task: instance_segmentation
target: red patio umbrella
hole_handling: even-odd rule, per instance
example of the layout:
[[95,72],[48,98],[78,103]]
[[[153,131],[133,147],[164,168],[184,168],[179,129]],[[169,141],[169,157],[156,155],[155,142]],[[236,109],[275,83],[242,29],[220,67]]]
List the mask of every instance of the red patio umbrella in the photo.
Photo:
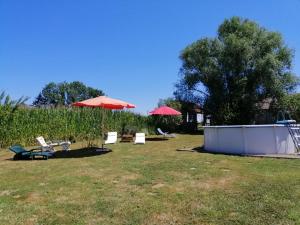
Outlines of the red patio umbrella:
[[158,108],[157,108],[150,112],[148,113],[151,115],[181,115],[181,112],[178,111],[170,107],[166,106],[162,106]]
[[[170,107],[166,106],[162,106],[158,108],[157,108],[150,112],[149,113],[150,115],[154,115],[171,116],[176,116],[181,115],[181,112],[178,111]],[[166,136],[168,135],[170,137],[175,137],[175,135],[173,134],[169,134],[165,133],[159,128],[157,128],[158,132],[165,135]]]
[[106,96],[100,96],[98,97],[89,99],[79,102],[74,103],[71,105],[75,106],[92,107],[99,107],[107,109],[118,109],[131,108],[135,108],[135,105],[129,103],[116,99],[110,98]]
[[[105,109],[109,109],[114,110],[112,109],[120,110],[126,108],[135,108],[135,105],[116,99],[110,98],[106,96],[100,96],[98,97],[78,102],[72,104],[72,106],[85,107],[93,107],[93,108],[97,107]],[[102,150],[103,148],[103,139],[104,131],[103,133],[104,123],[104,114],[102,114]]]

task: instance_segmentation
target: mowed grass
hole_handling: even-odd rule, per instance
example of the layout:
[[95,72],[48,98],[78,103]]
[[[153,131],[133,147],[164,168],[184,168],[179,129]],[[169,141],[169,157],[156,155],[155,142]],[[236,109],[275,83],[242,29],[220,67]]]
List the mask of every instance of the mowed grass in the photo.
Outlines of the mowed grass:
[[61,154],[56,158],[47,160],[21,161],[14,161],[8,160],[14,155],[6,150],[0,150],[0,224],[129,224],[250,224],[300,224],[300,160],[276,159],[218,155],[194,151],[179,151],[175,149],[200,147],[203,143],[203,136],[197,135],[179,135],[174,139],[164,140],[149,139],[145,145],[134,145],[130,143],[120,143],[108,146],[114,151],[106,154],[96,154],[91,150],[81,149],[83,144],[76,144],[72,146],[73,151],[68,154]]

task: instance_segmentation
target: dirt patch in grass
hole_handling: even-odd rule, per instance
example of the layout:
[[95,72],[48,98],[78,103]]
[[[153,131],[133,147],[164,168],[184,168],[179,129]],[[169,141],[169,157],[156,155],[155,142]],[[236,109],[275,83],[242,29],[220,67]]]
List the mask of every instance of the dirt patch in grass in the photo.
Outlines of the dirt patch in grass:
[[126,182],[127,181],[133,180],[137,179],[141,177],[141,175],[137,174],[124,174],[126,175],[122,175],[121,180]]
[[194,179],[177,182],[172,185],[171,189],[172,189],[176,192],[182,192],[187,191],[185,190],[189,188],[194,189],[213,190],[220,189],[230,189],[232,184],[237,180],[240,178],[237,176],[225,176],[227,177],[210,178],[203,180],[196,180]]
[[208,189],[206,190],[213,189],[226,189],[230,188],[233,182],[239,178],[236,176],[227,176],[225,177],[214,178],[210,178],[208,179],[203,181],[195,180],[191,182],[191,186],[193,187],[197,187],[203,189]]
[[27,219],[23,224],[24,225],[33,225],[37,224],[38,218],[36,215],[32,215],[32,217]]
[[0,192],[0,197],[4,196],[8,196],[11,195],[12,191],[8,190],[5,190]]
[[59,203],[63,203],[68,202],[69,198],[67,196],[63,195],[58,195],[56,199],[55,197],[55,202]]
[[188,172],[180,171],[181,172],[176,171],[172,171],[168,173],[169,175],[174,177],[176,180],[189,179],[191,178],[191,176]]
[[105,220],[101,215],[97,215],[97,216],[96,218],[92,217],[94,218],[89,218],[87,222],[86,220],[86,224],[88,225],[103,224],[103,223]]
[[35,203],[42,202],[44,200],[43,196],[38,193],[34,192],[32,192],[28,194],[24,200],[24,202],[29,203]]
[[165,186],[165,184],[161,183],[159,183],[152,186],[153,189],[157,189],[161,188]]
[[127,186],[129,182],[137,179],[141,178],[141,175],[133,173],[127,174],[123,173],[123,175],[121,170],[118,174],[105,174],[105,176],[102,175],[101,180],[105,182]]
[[172,225],[183,224],[179,217],[178,218],[175,214],[169,213],[155,213],[157,214],[153,214],[145,221],[144,222],[145,225]]

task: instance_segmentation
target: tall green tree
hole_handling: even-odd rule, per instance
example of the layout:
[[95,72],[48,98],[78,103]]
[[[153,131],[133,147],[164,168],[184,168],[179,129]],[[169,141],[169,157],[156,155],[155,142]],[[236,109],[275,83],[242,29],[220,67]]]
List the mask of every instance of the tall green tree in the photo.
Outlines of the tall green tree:
[[182,61],[181,78],[176,87],[175,95],[177,99],[192,101],[201,102],[207,114],[211,114],[213,123],[218,124],[248,124],[254,122],[255,115],[259,109],[259,104],[263,99],[270,98],[274,101],[279,101],[285,94],[293,92],[298,84],[298,79],[292,72],[293,50],[288,47],[284,42],[280,33],[269,31],[250,20],[235,17],[226,20],[219,26],[217,38],[203,38],[186,47],[182,52],[180,56]]
[[91,98],[104,95],[104,91],[90,87],[89,87],[78,81],[68,83],[68,82],[57,83],[51,82],[46,85],[36,98],[32,105],[39,106],[56,106],[69,105],[75,102],[80,101]]
[[178,111],[181,111],[181,106],[182,108],[181,102],[173,98],[169,97],[170,98],[163,99],[159,99],[158,106],[159,107],[163,106],[167,106],[173,108]]
[[290,114],[291,118],[297,121],[298,123],[300,120],[300,93],[295,93],[297,94],[290,94],[285,96],[276,106],[277,109],[282,111],[283,112],[287,112]]

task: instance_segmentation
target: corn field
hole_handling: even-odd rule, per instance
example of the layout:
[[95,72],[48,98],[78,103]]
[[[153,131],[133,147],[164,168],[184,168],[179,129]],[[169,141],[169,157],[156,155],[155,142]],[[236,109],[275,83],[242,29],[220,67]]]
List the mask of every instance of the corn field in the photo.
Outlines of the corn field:
[[[14,144],[29,145],[36,145],[35,137],[42,136],[47,140],[68,140],[75,141],[90,140],[100,138],[102,132],[115,131],[119,133],[130,132],[148,132],[152,133],[154,129],[150,118],[141,115],[126,111],[113,111],[96,108],[51,108],[47,109],[37,108],[18,108],[17,110],[13,110],[9,107],[0,106],[0,148],[6,147]],[[102,115],[103,119],[104,128],[102,129]]]

